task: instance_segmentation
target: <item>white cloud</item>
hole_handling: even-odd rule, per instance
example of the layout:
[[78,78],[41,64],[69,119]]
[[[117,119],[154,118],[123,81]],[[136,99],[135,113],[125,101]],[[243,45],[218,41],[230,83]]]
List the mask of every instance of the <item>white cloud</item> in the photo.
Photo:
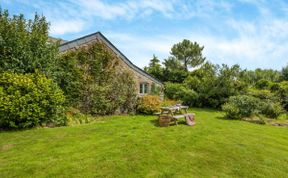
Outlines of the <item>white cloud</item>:
[[62,19],[58,20],[52,21],[50,29],[50,33],[53,35],[61,35],[69,33],[76,33],[81,32],[84,28],[85,24],[86,23],[81,20],[60,20]]
[[147,15],[151,15],[154,12],[158,12],[164,15],[164,16],[171,17],[171,13],[175,12],[174,11],[174,6],[175,1],[156,0],[134,1],[127,1],[116,3],[108,3],[103,1],[97,0],[80,0],[76,1],[71,1],[71,2],[79,7],[79,9],[82,9],[82,14],[100,17],[107,20],[111,20],[116,18],[120,18],[127,19],[129,20],[138,16],[139,17],[143,17],[143,14],[149,16]]
[[[121,50],[125,53],[130,60],[140,67],[147,66],[153,54],[163,59],[168,57],[172,45],[181,41],[185,38],[192,41],[196,41],[201,45],[205,46],[203,53],[210,61],[220,64],[225,63],[229,65],[239,64],[244,68],[254,69],[258,67],[279,69],[288,63],[282,58],[288,55],[288,41],[283,42],[282,38],[277,39],[275,34],[280,33],[287,33],[284,30],[287,24],[279,25],[283,23],[273,21],[265,27],[258,27],[253,23],[250,24],[246,22],[238,24],[235,28],[238,28],[240,35],[233,39],[228,39],[210,34],[196,33],[188,32],[176,35],[166,35],[168,36],[160,35],[146,36],[115,33],[111,32],[105,35]],[[272,25],[274,27],[267,28]],[[264,28],[260,30],[257,28],[261,28]]]
[[80,7],[79,9],[82,9],[82,12],[79,12],[79,14],[83,14],[91,16],[98,16],[104,19],[112,19],[116,17],[122,16],[127,14],[127,12],[126,8],[123,4],[115,5],[108,4],[98,0],[81,0],[77,1],[72,1]]
[[27,6],[31,6],[36,9],[41,14],[43,13],[51,23],[51,35],[60,35],[70,33],[76,33],[81,31],[95,23],[95,17],[105,21],[111,21],[116,19],[127,20],[131,21],[137,18],[144,19],[156,13],[158,13],[169,19],[188,19],[201,16],[205,17],[213,15],[213,13],[217,13],[221,9],[222,11],[229,10],[231,7],[230,3],[223,1],[216,2],[212,0],[191,2],[182,0],[172,0],[168,1],[164,0],[147,0],[141,1],[135,0],[115,2],[111,2],[100,0],[81,0],[51,1],[41,1],[25,0],[27,1],[16,0],[16,3],[21,6],[20,4]]
[[[271,67],[276,68],[286,65],[288,59],[282,59],[288,56],[288,22],[287,18],[288,14],[287,2],[280,0],[276,0],[272,5],[270,1],[264,0],[237,0],[236,5],[231,1],[197,0],[193,1],[177,0],[165,1],[167,0],[147,0],[143,1],[131,0],[126,0],[118,2],[97,0],[85,0],[47,1],[35,1],[31,0],[23,1],[18,0],[17,3],[29,5],[43,13],[51,23],[51,35],[59,36],[78,32],[77,36],[84,31],[91,31],[93,26],[93,31],[97,31],[102,24],[109,26],[110,33],[104,30],[104,35],[108,37],[112,42],[138,66],[143,67],[148,64],[149,60],[154,53],[162,59],[168,57],[171,46],[185,38],[199,43],[205,46],[204,53],[208,58],[214,62],[231,64],[240,63],[241,66],[250,68],[261,67],[267,68]],[[177,33],[167,32],[162,34],[159,30],[157,32],[143,35],[142,31],[136,28],[124,33],[117,29],[111,30],[110,22],[122,21],[133,27],[133,23],[148,18],[154,14],[161,15],[164,20],[178,20],[188,23],[197,18],[199,24],[196,24],[190,29],[183,27],[172,27],[179,30]],[[248,4],[258,9],[257,16],[250,19],[240,18],[232,11],[236,9],[239,2]],[[275,12],[275,7],[280,7],[279,12]],[[278,17],[280,12],[284,16]],[[274,10],[269,6],[274,6]],[[237,8],[237,12],[241,12]],[[165,28],[169,28],[168,24]]]

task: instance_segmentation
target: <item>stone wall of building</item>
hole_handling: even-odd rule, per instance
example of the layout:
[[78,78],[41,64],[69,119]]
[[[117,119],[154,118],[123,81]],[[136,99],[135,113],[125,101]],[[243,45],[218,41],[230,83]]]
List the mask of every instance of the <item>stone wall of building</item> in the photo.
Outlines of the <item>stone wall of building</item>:
[[110,50],[111,54],[113,54],[115,58],[119,59],[119,64],[123,70],[128,70],[132,72],[134,74],[135,78],[136,86],[135,86],[137,93],[138,91],[139,96],[145,95],[145,93],[140,93],[140,84],[146,84],[148,87],[148,93],[152,92],[151,91],[151,88],[153,84],[153,82],[156,87],[159,87],[160,91],[159,95],[162,97],[163,97],[163,87],[162,83],[159,82],[151,79],[151,76],[148,74],[142,71],[139,72],[139,69],[136,70],[131,67],[135,67],[134,68],[137,66],[132,66],[128,64],[121,58],[122,56],[113,49],[112,49],[110,44],[106,44],[108,43],[106,41],[101,39],[95,35],[95,37],[86,39],[81,41],[81,39],[78,41],[74,41],[75,44],[69,44],[69,46],[61,49],[61,46],[60,48],[60,52],[70,51],[72,50],[76,50],[80,48],[84,48],[87,47],[87,48],[94,43],[98,42],[103,44]]

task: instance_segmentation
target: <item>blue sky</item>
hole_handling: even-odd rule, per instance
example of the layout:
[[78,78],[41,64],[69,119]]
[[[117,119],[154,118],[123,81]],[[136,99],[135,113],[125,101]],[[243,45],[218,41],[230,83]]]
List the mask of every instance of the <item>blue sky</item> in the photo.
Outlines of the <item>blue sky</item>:
[[209,61],[219,64],[225,63],[230,65],[238,64],[243,68],[251,69],[260,68],[265,68],[280,69],[288,64],[288,0],[168,0],[131,0],[127,1],[109,0],[18,0],[0,0],[1,8],[9,10],[10,14],[17,14],[22,13],[28,18],[32,18],[35,12],[45,15],[51,24],[50,29],[50,35],[67,40],[71,40],[98,31],[100,31],[119,49],[134,63],[140,67],[148,65],[149,61],[154,53],[161,60],[168,57],[172,45],[186,39],[196,41],[200,44],[205,46],[203,53]]

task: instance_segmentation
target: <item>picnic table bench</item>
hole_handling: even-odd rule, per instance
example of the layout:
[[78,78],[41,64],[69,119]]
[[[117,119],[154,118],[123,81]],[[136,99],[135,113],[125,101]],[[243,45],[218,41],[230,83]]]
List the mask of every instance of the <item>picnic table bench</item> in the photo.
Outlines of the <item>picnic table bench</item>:
[[174,120],[176,125],[178,125],[178,120],[181,118],[185,118],[187,114],[189,114],[187,110],[188,110],[189,107],[188,106],[176,105],[175,106],[163,107],[159,108],[161,109],[161,112],[156,114],[159,115],[159,119],[163,116],[167,116],[173,119]]

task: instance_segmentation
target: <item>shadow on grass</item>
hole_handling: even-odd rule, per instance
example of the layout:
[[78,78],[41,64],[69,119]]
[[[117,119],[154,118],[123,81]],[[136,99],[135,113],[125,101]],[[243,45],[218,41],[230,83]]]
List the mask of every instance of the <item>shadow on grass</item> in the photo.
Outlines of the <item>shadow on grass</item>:
[[[150,120],[150,124],[151,123],[156,127],[161,127],[159,123],[158,119],[152,119],[154,120]],[[178,125],[187,125],[186,122],[181,120],[182,121],[178,121]],[[176,123],[173,121],[171,121],[169,125],[170,126],[176,126]]]
[[150,120],[150,124],[151,123],[156,127],[160,127],[158,119],[152,119],[154,120]]
[[212,113],[218,112],[219,110],[212,108],[205,108],[191,107],[193,108],[189,108],[189,111],[201,112]]
[[229,117],[223,116],[217,116],[214,118],[224,120],[233,120],[228,118]]
[[260,119],[255,120],[251,119],[252,120],[246,119],[231,119],[225,116],[217,116],[216,119],[226,120],[232,122],[236,122],[240,121],[243,122],[247,122],[260,125],[266,125],[264,120]]
[[243,121],[245,120],[235,119],[231,119],[226,116],[216,116],[215,118],[217,119],[231,121],[232,122]]

